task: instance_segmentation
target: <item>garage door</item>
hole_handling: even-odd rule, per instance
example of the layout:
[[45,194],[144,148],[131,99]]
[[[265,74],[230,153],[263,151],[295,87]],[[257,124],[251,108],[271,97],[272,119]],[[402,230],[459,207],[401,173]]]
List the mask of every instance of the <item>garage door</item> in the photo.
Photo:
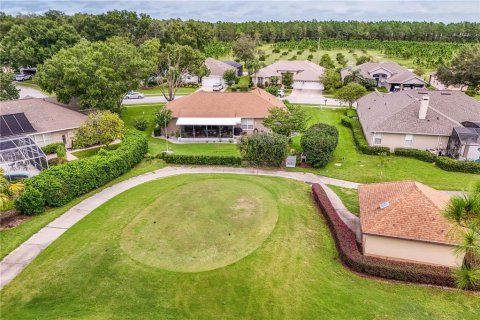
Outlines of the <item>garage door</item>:
[[202,80],[202,85],[206,87],[213,87],[213,85],[220,83],[224,84],[224,82],[222,78],[218,76],[210,76],[206,77],[203,77]]
[[308,90],[322,90],[324,89],[323,84],[319,83],[321,82],[316,82],[310,81],[312,82],[306,81],[295,81],[293,85],[294,90],[295,89]]

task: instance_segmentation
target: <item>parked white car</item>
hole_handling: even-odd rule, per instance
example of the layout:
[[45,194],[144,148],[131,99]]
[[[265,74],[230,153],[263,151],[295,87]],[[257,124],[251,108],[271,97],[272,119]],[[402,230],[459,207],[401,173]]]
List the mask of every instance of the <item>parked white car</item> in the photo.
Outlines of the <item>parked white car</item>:
[[144,98],[144,94],[143,93],[135,92],[131,91],[133,92],[128,92],[124,98],[125,99],[142,99]]
[[285,96],[285,91],[283,89],[279,89],[277,92],[277,97],[282,98],[286,97]]
[[30,74],[18,74],[16,75],[15,76],[15,81],[23,81],[32,79],[33,76]]
[[213,91],[220,91],[224,88],[222,84],[214,84],[213,87]]

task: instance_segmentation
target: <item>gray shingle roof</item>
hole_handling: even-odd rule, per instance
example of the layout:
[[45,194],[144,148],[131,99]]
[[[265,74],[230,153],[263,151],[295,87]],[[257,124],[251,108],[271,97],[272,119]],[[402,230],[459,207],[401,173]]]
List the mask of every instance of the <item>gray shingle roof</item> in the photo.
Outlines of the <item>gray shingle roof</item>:
[[281,74],[288,71],[293,73],[293,77],[294,81],[316,81],[320,82],[320,77],[323,75],[325,68],[322,67],[310,61],[306,60],[302,61],[296,60],[291,61],[289,60],[279,60],[259,70],[256,75],[258,77],[263,77],[268,78],[274,76],[281,76]]
[[208,58],[204,61],[206,66],[210,71],[210,75],[215,76],[223,76],[226,70],[236,70],[236,68],[224,62],[212,58]]
[[377,69],[383,68],[388,71],[392,74],[387,80],[388,83],[402,83],[411,79],[415,78],[426,83],[425,81],[415,74],[405,68],[394,62],[366,62],[366,63],[356,66],[342,69],[341,71],[342,79],[349,75],[350,70],[360,70],[360,76],[366,79],[373,79],[373,75]]
[[[480,121],[480,103],[462,92],[456,91],[438,91],[410,90],[384,94],[376,92],[370,94],[359,99],[357,109],[359,118],[366,132],[385,132],[408,133],[450,136],[453,128],[461,126],[461,123],[465,121]],[[419,119],[418,115],[420,106],[420,100],[424,94],[428,94],[430,99],[426,119]]]

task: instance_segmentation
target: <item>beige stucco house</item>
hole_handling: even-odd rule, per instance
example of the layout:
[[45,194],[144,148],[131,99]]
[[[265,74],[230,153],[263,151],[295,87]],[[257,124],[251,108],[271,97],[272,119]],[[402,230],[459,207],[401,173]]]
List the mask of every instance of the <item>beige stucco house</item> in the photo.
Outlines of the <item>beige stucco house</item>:
[[[87,118],[86,115],[68,108],[68,107],[59,103],[53,98],[27,98],[18,100],[4,101],[0,102],[0,115],[8,118],[14,115],[20,115],[19,117],[25,117],[31,125],[32,129],[27,132],[22,132],[29,136],[35,141],[37,145],[41,147],[51,143],[60,142],[64,142],[67,148],[71,148],[75,134],[75,130],[79,128]],[[1,124],[5,128],[9,125],[6,123]]]
[[357,112],[364,134],[369,145],[389,147],[393,152],[395,148],[412,148],[431,151],[432,153],[445,155],[450,137],[454,128],[463,126],[468,121],[480,121],[480,102],[459,91],[443,91],[411,90],[388,93],[386,94],[376,92],[366,95],[357,101]]
[[250,134],[254,132],[266,132],[270,130],[263,126],[263,119],[269,115],[269,109],[273,107],[285,108],[283,102],[267,92],[261,89],[255,89],[248,92],[216,92],[198,91],[190,95],[171,101],[167,103],[167,108],[172,111],[172,121],[167,125],[167,130],[170,135],[176,135],[180,141],[224,141],[232,140],[243,134]]
[[279,60],[261,69],[253,75],[252,81],[255,85],[266,86],[271,84],[271,78],[275,76],[279,78],[279,83],[281,83],[281,79],[284,74],[288,72],[293,74],[293,89],[300,90],[309,90],[320,91],[324,89],[324,87],[320,79],[324,73],[325,69],[322,67],[308,60],[303,61],[289,60]]
[[359,186],[360,221],[361,226],[363,254],[369,256],[381,257],[396,260],[453,267],[461,265],[464,257],[462,254],[457,254],[454,250],[459,242],[459,233],[455,226],[442,216],[442,211],[449,201],[449,195],[414,181],[404,181],[402,182],[394,182],[370,184]]
[[354,71],[358,71],[358,77],[362,78],[365,80],[372,80],[376,82],[377,86],[383,86],[389,91],[398,91],[414,89],[425,88],[427,84],[422,78],[405,68],[394,62],[367,62],[360,65],[345,68],[341,70],[341,77],[343,82]]

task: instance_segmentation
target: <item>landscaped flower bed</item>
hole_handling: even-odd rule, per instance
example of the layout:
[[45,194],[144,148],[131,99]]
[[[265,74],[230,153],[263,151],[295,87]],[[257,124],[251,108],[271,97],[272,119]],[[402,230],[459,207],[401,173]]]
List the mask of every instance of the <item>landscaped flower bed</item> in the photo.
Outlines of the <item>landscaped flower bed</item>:
[[312,187],[313,196],[321,212],[324,216],[334,237],[341,261],[348,267],[355,271],[383,278],[442,286],[455,287],[455,281],[452,275],[452,268],[422,264],[389,260],[380,258],[364,256],[360,251],[354,234],[341,219],[333,206],[327,196],[324,189],[318,184],[314,184]]

